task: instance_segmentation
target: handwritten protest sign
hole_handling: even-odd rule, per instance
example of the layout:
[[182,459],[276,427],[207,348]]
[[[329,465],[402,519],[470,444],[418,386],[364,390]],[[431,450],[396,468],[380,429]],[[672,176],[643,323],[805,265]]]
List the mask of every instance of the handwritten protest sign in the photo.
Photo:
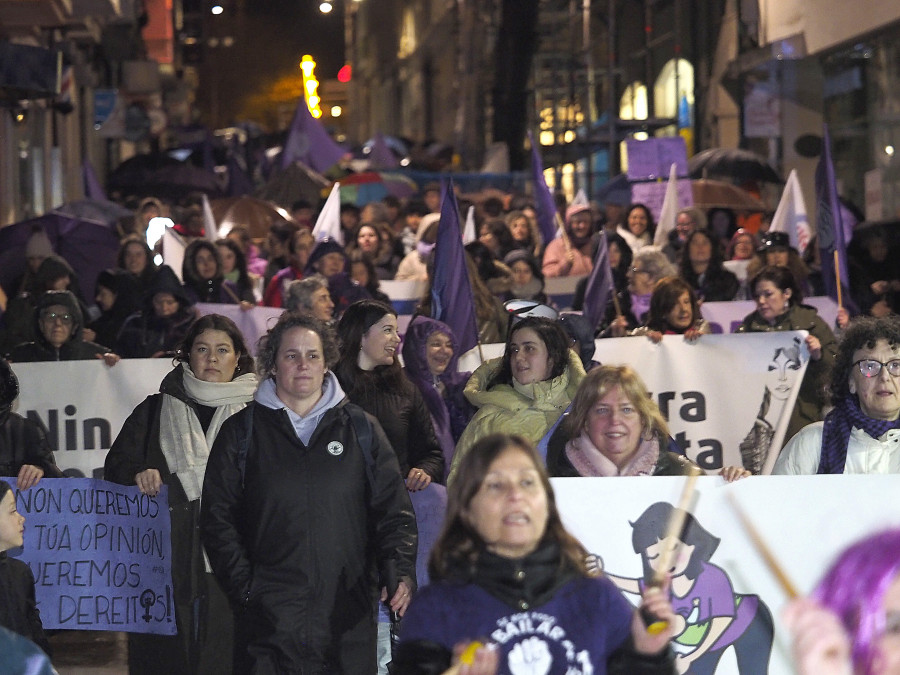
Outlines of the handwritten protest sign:
[[[24,546],[16,556],[28,564],[34,576],[36,595],[44,629],[111,630],[172,635],[176,633],[172,592],[171,569],[170,520],[165,485],[157,498],[144,495],[134,486],[127,487],[99,480],[77,478],[45,479],[36,486],[16,493],[17,510],[26,518]],[[5,479],[12,485],[15,479]]]

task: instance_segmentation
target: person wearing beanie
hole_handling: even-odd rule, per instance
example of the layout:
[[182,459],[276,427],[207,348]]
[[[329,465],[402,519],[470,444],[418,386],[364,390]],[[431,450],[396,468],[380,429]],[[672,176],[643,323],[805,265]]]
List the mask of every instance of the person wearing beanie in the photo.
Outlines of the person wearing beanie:
[[590,274],[593,264],[591,257],[591,238],[595,230],[592,215],[589,204],[574,204],[567,207],[566,214],[565,236],[559,237],[548,243],[544,255],[542,269],[545,277],[584,276]]
[[18,379],[7,361],[0,358],[0,476],[16,476],[18,488],[23,490],[35,486],[43,477],[56,478],[64,477],[56,463],[47,436],[45,428],[39,423],[13,412],[12,407],[19,394],[19,384]]
[[144,300],[142,309],[128,318],[123,325],[117,340],[116,349],[123,358],[154,358],[175,356],[178,346],[182,343],[190,328],[199,315],[174,272],[169,266],[163,265],[159,269]]
[[36,339],[32,342],[22,343],[11,349],[8,358],[11,362],[29,362],[85,360],[101,358],[111,367],[118,362],[119,357],[104,346],[84,340],[82,334],[84,322],[80,304],[72,292],[64,290],[52,290],[44,293],[39,299],[35,310],[34,317]]
[[507,299],[516,299],[533,300],[541,304],[552,306],[551,302],[544,291],[544,277],[541,269],[537,261],[527,249],[520,248],[509,252],[502,261],[510,269],[512,276],[512,284],[507,294]]

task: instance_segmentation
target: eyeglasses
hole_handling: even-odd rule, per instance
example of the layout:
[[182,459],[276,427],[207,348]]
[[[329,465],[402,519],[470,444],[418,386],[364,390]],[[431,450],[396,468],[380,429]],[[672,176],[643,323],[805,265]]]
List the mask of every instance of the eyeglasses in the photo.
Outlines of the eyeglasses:
[[42,320],[52,323],[58,320],[65,325],[71,325],[74,319],[72,315],[68,313],[61,314],[54,312],[46,312],[41,314]]
[[854,363],[858,368],[860,373],[867,378],[877,377],[881,373],[882,367],[886,367],[889,374],[894,377],[900,376],[900,359],[894,359],[887,362],[882,362],[872,359],[863,359]]

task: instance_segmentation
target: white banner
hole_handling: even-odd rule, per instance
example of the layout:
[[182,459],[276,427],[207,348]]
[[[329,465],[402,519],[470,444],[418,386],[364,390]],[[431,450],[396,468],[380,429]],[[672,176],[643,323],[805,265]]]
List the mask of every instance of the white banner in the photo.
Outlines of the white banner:
[[[764,473],[770,472],[777,455],[768,448],[780,449],[809,356],[803,339],[805,331],[729,335],[705,335],[693,344],[678,336],[665,336],[658,345],[643,337],[597,339],[594,359],[604,364],[629,364],[640,374],[669,423],[672,435],[689,457],[707,471],[714,472],[726,465],[742,466],[741,443],[748,456],[759,452]],[[460,358],[459,371],[473,370],[480,361],[475,349]],[[482,346],[485,359],[502,355],[504,344]],[[771,393],[764,417],[758,419],[767,389]]]
[[[900,525],[900,476],[774,476],[748,478],[727,486],[718,476],[698,480],[698,499],[691,511],[697,522],[710,536],[705,547],[685,529],[685,542],[696,547],[692,554],[701,566],[699,574],[677,573],[673,585],[682,595],[673,599],[674,609],[688,621],[685,630],[674,638],[675,651],[688,660],[701,656],[712,661],[721,656],[718,666],[705,671],[719,675],[764,673],[786,675],[794,672],[790,664],[789,638],[778,616],[788,599],[739,523],[727,496],[731,493],[752,521],[790,579],[802,593],[808,593],[837,554],[849,544],[873,532]],[[602,558],[604,569],[622,589],[631,590],[643,575],[642,545],[635,554],[634,539],[655,541],[657,532],[666,528],[665,516],[678,501],[685,478],[565,478],[552,480],[560,513],[567,528],[591,551]],[[710,629],[711,611],[728,623],[722,638],[707,646],[702,641]],[[764,629],[770,615],[774,622],[775,638],[770,651]],[[637,595],[626,591],[626,597],[637,604]]]
[[101,361],[79,361],[24,363],[11,364],[19,380],[21,392],[15,410],[20,415],[39,421],[47,428],[57,464],[72,477],[102,478],[102,469],[108,449],[118,434],[126,418],[145,397],[158,391],[162,378],[174,367],[170,359],[129,359],[121,361],[111,368]]

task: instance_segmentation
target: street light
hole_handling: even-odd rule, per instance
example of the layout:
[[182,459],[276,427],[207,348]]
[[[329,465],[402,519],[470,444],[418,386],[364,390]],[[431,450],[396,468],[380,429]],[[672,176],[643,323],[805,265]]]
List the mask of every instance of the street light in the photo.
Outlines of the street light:
[[324,0],[319,6],[320,13],[326,14],[330,13],[333,9],[332,1],[328,0]]

